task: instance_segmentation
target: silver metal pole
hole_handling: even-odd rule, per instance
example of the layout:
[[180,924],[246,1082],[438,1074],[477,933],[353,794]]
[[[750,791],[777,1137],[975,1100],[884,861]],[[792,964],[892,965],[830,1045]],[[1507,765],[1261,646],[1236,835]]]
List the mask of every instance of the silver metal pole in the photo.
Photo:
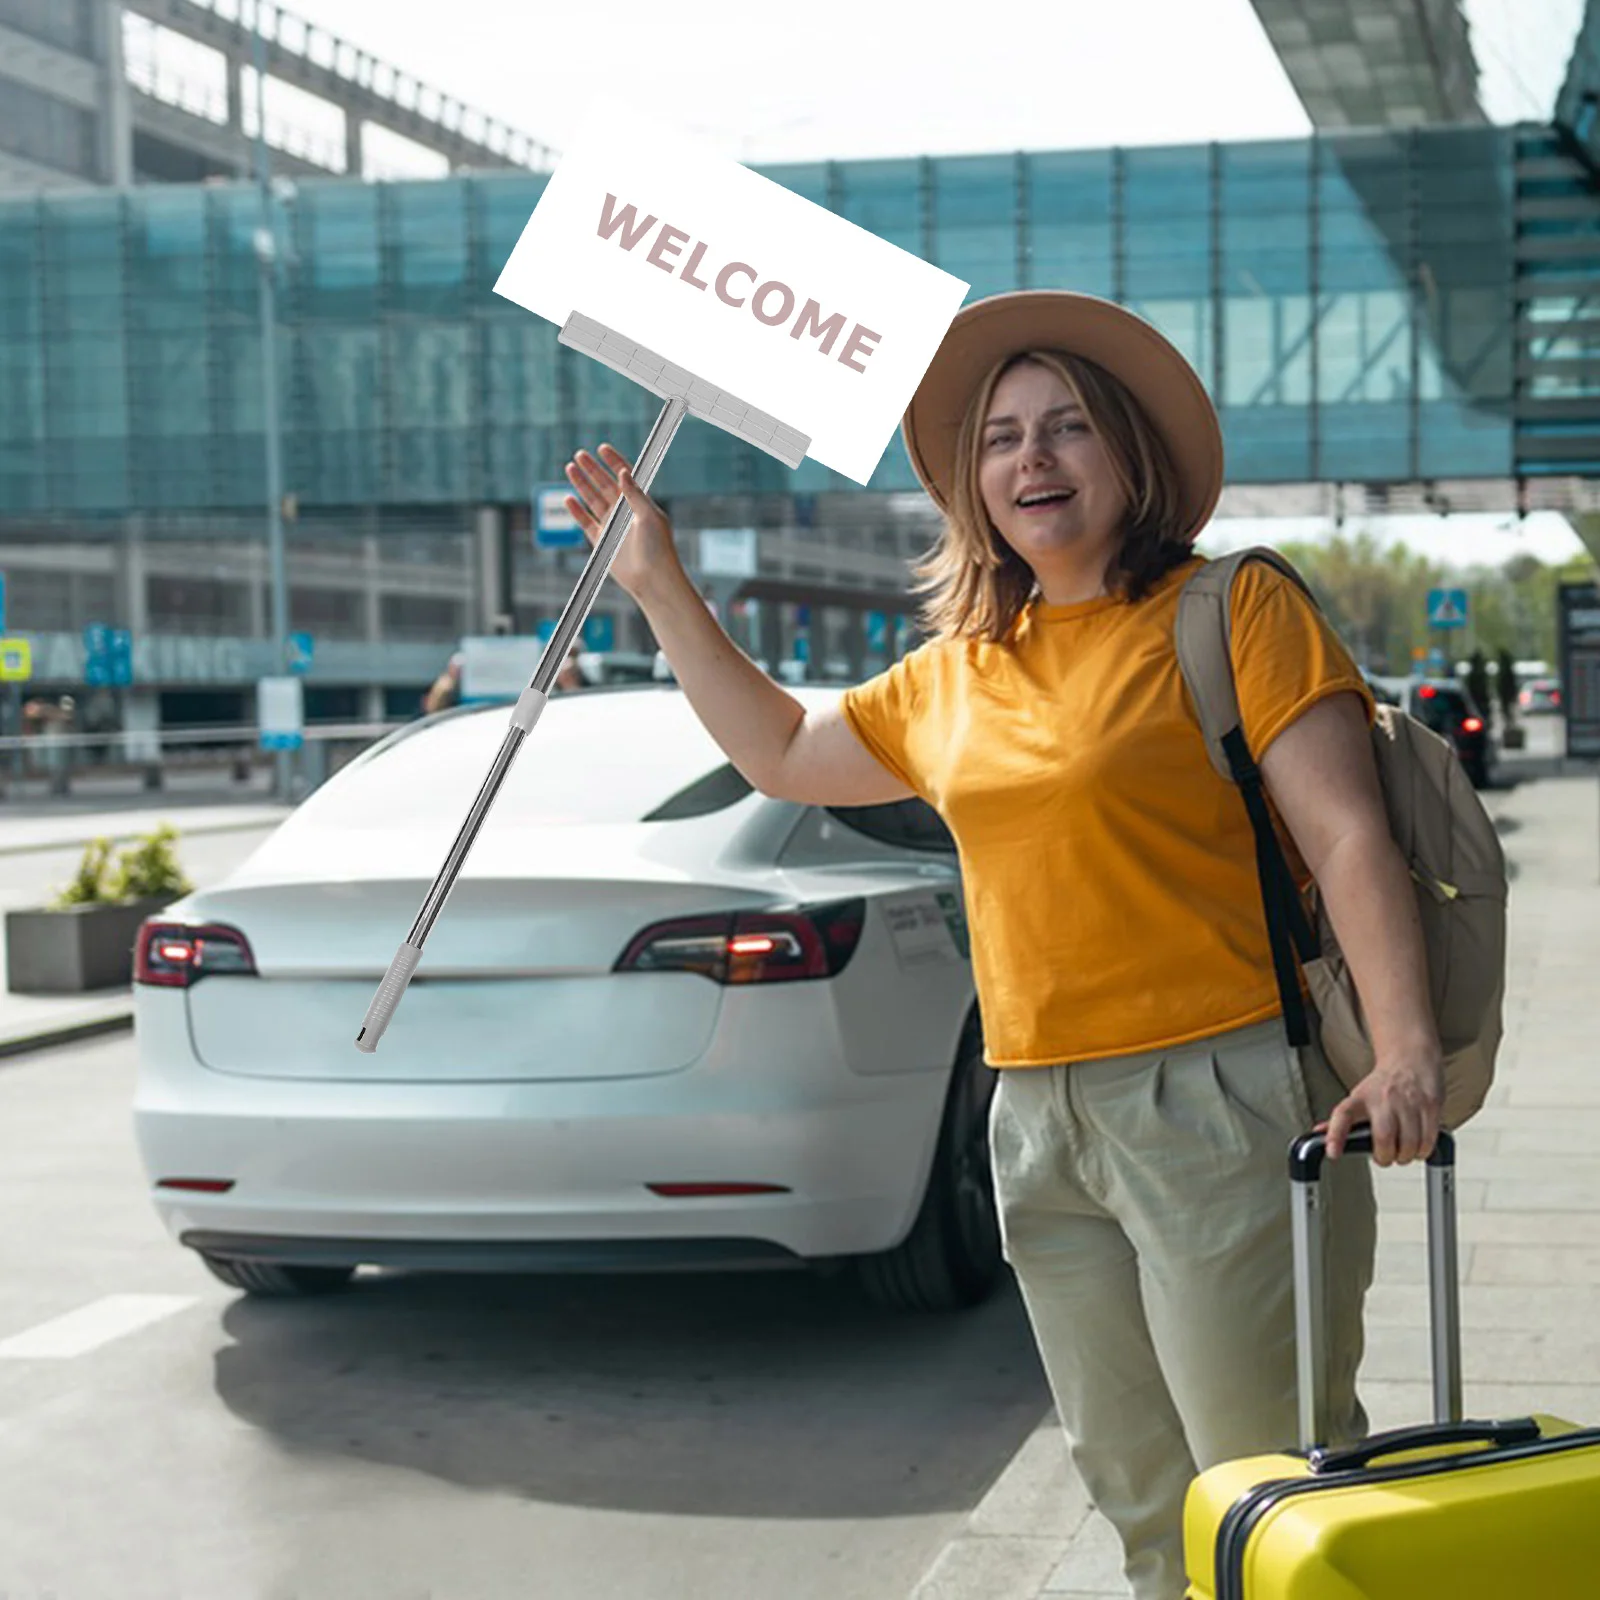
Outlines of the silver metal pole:
[[1321,1182],[1291,1183],[1291,1221],[1295,1290],[1298,1425],[1301,1449],[1307,1451],[1328,1441],[1327,1357],[1324,1315],[1324,1277]]
[[[505,738],[438,875],[427,893],[413,927],[393,959],[374,996],[355,1043],[365,1054],[375,1051],[420,960],[425,941],[444,906],[489,811],[520,748],[538,720],[556,676],[591,609],[631,523],[631,509],[620,495],[542,654],[531,679],[513,709]],[[640,454],[633,476],[639,487],[647,492],[688,408],[684,398],[667,398]]]
[[1461,1354],[1457,1211],[1453,1159],[1450,1164],[1430,1162],[1427,1168],[1427,1212],[1432,1383],[1435,1421],[1443,1423],[1462,1420],[1463,1396]]
[[[276,240],[271,208],[269,157],[265,134],[265,51],[261,20],[263,0],[255,0],[252,50],[256,81],[257,130],[255,140],[255,165],[260,204],[260,218],[255,243],[260,272],[260,323],[263,393],[266,489],[273,647],[271,657],[275,675],[287,669],[288,599],[282,505],[281,433],[276,362]],[[281,801],[291,800],[291,751],[275,751],[275,791]]]

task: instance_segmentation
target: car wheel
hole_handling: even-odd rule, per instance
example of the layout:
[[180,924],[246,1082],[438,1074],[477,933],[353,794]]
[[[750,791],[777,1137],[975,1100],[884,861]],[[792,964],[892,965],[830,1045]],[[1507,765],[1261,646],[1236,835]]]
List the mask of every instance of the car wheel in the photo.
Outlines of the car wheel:
[[976,1306],[990,1295],[1001,1275],[1002,1257],[989,1157],[988,1116],[996,1075],[983,1061],[981,1029],[975,1012],[967,1024],[952,1074],[932,1169],[918,1215],[907,1238],[894,1249],[858,1260],[858,1277],[869,1298],[889,1308],[916,1311],[948,1311]]
[[313,1266],[270,1263],[199,1252],[203,1263],[221,1282],[254,1296],[278,1298],[312,1296],[336,1291],[348,1286],[355,1272],[354,1266]]

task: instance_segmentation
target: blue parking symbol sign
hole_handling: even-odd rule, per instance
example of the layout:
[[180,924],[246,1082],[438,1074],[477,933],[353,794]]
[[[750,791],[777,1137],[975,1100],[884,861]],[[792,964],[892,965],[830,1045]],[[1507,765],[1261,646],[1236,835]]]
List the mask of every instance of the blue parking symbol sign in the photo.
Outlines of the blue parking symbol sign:
[[288,635],[286,655],[288,671],[293,674],[305,674],[310,670],[314,657],[314,637],[308,632],[296,632]]
[[1468,614],[1468,596],[1466,590],[1457,588],[1429,590],[1427,601],[1428,627],[1442,629],[1462,627],[1466,625]]

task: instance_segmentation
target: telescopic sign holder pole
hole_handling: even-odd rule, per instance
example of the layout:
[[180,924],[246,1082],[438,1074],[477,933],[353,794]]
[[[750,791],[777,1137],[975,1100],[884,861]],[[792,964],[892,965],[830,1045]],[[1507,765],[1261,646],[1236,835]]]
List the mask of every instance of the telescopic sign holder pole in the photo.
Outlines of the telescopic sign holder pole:
[[[425,942],[445,904],[512,765],[546,705],[554,679],[585,622],[632,522],[627,499],[620,495],[555,626],[531,678],[515,704],[504,740],[409,933],[397,952],[370,1005],[355,1044],[364,1052],[375,1051],[422,957]],[[584,351],[656,392],[665,401],[647,438],[633,474],[640,489],[647,493],[681,423],[691,412],[778,456],[793,468],[804,459],[809,439],[589,318],[574,312],[562,329],[559,342]]]

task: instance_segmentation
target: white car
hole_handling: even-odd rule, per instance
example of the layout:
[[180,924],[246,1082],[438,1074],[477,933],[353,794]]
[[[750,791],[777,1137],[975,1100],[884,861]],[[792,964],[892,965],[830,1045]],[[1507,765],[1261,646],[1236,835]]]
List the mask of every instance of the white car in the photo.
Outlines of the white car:
[[[293,1295],[341,1287],[359,1266],[494,1271],[796,1265],[850,1260],[878,1299],[918,1309],[956,1308],[983,1300],[1001,1270],[985,1133],[993,1075],[984,1065],[954,843],[923,801],[836,810],[772,800],[752,790],[723,757],[676,686],[633,686],[554,697],[514,765],[376,1053],[354,1046],[365,1011],[502,742],[506,706],[453,709],[390,735],[317,790],[227,881],[177,902],[142,928],[136,952],[137,1141],[164,1224],[226,1283],[259,1295]],[[808,708],[834,704],[838,690],[804,687],[795,696]]]

